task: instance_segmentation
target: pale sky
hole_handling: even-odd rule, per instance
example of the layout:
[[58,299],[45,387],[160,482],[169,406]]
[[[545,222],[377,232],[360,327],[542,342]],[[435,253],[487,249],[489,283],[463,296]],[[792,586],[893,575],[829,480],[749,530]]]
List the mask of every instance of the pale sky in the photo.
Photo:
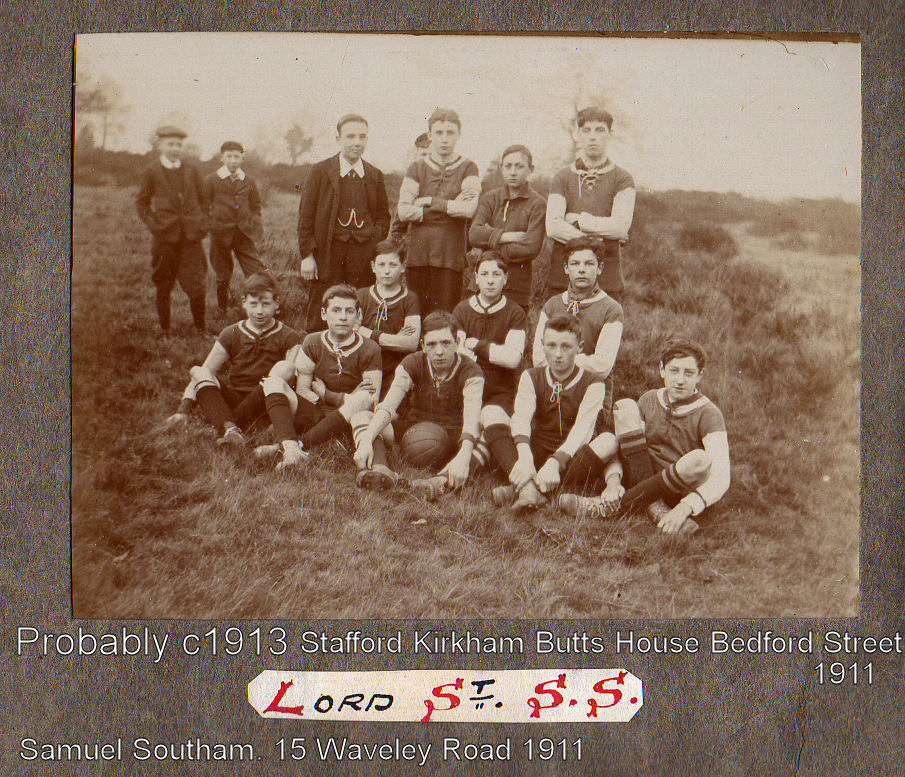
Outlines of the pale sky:
[[156,33],[87,35],[77,37],[77,74],[115,81],[120,102],[129,107],[121,129],[108,139],[108,147],[145,153],[152,130],[167,119],[183,124],[205,159],[217,151],[222,140],[235,139],[277,161],[290,161],[281,137],[296,119],[317,139],[308,162],[336,153],[335,122],[345,112],[361,113],[368,119],[371,133],[366,158],[386,171],[403,170],[415,137],[427,129],[426,119],[437,105],[458,111],[463,124],[458,151],[484,167],[507,145],[521,142],[533,150],[538,171],[551,173],[569,159],[571,144],[567,125],[576,105],[602,101],[617,120],[609,155],[632,173],[639,188],[732,191],[759,197],[840,197],[857,203],[861,194],[861,65],[859,44],[798,41],[524,36],[359,35],[300,33]]

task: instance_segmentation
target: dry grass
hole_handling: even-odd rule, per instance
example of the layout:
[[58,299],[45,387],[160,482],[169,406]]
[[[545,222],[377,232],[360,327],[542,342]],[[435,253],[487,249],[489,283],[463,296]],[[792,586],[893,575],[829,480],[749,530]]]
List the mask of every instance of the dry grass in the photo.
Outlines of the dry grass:
[[[687,224],[643,224],[631,243],[627,331],[617,375],[617,394],[633,394],[655,381],[650,361],[662,335],[679,328],[701,337],[713,356],[703,388],[727,414],[733,457],[733,487],[692,539],[666,538],[641,516],[608,523],[569,518],[550,510],[522,519],[494,509],[488,498],[493,477],[481,474],[459,494],[430,505],[404,493],[377,496],[354,488],[352,463],[342,451],[326,445],[303,472],[281,475],[244,455],[216,449],[213,432],[197,421],[179,432],[161,429],[162,420],[175,408],[190,365],[203,358],[213,339],[190,335],[161,342],[156,335],[146,233],[134,213],[131,189],[76,187],[72,292],[73,456],[73,597],[76,617],[135,618],[334,618],[805,617],[854,615],[858,609],[858,435],[857,372],[838,357],[858,350],[858,257],[788,252],[734,224],[737,258],[720,231],[717,255],[693,247]],[[268,263],[283,274],[285,320],[298,322],[305,295],[295,275],[294,196],[272,191],[267,214]],[[190,330],[187,304],[175,293],[174,330]]]

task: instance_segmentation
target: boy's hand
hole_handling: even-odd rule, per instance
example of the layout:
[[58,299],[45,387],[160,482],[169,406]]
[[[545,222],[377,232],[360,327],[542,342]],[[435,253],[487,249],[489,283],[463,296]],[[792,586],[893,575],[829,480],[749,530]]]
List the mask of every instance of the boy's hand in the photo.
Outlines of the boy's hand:
[[504,232],[500,237],[498,243],[501,244],[514,243],[527,238],[527,232],[521,231],[510,231],[508,232]]
[[412,202],[413,206],[418,207],[430,207],[432,199],[431,197],[418,197]]
[[313,378],[311,385],[311,389],[317,396],[319,400],[322,400],[326,394],[326,387],[323,381],[319,378]]
[[445,472],[449,485],[451,489],[456,489],[464,485],[467,480],[469,473],[471,454],[465,455],[465,451],[460,450],[445,468]]
[[410,325],[405,325],[398,333],[398,335],[406,336],[410,336],[416,334],[416,331],[414,327]]
[[549,458],[537,473],[536,481],[539,489],[542,493],[548,493],[554,490],[560,483],[560,475],[559,464],[554,458]]
[[372,440],[362,439],[353,455],[356,466],[362,469],[369,469],[373,462],[374,453]]
[[674,534],[678,532],[691,514],[691,507],[680,502],[673,508],[669,512],[665,514],[658,524],[658,527],[665,533],[670,534]]
[[302,280],[311,281],[318,279],[318,270],[316,261],[313,255],[309,255],[302,260],[300,269]]
[[608,484],[600,496],[605,508],[608,513],[613,512],[619,507],[622,498],[625,492],[625,488],[619,483]]
[[370,338],[372,334],[373,330],[369,328],[362,325],[357,325],[355,330],[365,338]]
[[512,469],[509,475],[510,482],[518,492],[530,481],[534,479],[537,474],[534,464],[532,460],[519,457]]
[[565,214],[565,221],[574,227],[578,228],[578,224],[580,219],[580,214],[570,212]]

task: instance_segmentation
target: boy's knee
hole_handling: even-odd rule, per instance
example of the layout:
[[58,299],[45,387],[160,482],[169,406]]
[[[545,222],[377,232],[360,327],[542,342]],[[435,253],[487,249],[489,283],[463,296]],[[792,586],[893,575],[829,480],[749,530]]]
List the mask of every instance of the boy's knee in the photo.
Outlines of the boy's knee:
[[361,390],[345,396],[343,403],[340,409],[342,413],[347,419],[351,419],[354,415],[369,409],[372,403],[373,399],[372,395],[367,391]]
[[504,425],[509,426],[510,422],[510,417],[499,405],[487,405],[482,408],[479,419],[482,428],[486,428],[493,425]]
[[264,378],[261,384],[265,395],[282,393],[285,394],[291,390],[286,381],[279,377],[275,376],[269,376]]
[[691,480],[700,480],[704,478],[709,474],[711,467],[711,460],[709,455],[705,450],[698,449],[689,452],[682,457],[677,465],[677,470],[682,477]]
[[609,432],[604,432],[596,437],[589,443],[589,447],[600,459],[605,461],[615,456],[618,450],[618,446],[615,436]]
[[643,430],[643,418],[639,406],[635,400],[628,398],[624,398],[617,401],[613,404],[613,415],[615,435],[618,438],[626,434]]
[[373,417],[373,413],[370,411],[357,411],[352,414],[349,421],[353,428],[366,427],[370,422]]
[[220,387],[219,381],[213,373],[206,367],[197,365],[190,368],[190,377],[195,390],[204,386],[212,386],[218,388]]

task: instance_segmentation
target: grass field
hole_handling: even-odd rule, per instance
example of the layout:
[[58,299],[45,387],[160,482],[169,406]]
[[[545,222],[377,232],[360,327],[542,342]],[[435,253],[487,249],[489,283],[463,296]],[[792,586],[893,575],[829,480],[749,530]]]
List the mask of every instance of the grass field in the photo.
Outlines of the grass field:
[[[201,361],[214,340],[192,334],[185,296],[174,293],[174,330],[184,336],[158,339],[149,278],[149,236],[135,215],[131,188],[77,186],[74,193],[72,301],[73,481],[72,519],[74,615],[81,618],[414,618],[807,617],[856,615],[858,606],[859,410],[858,400],[859,256],[852,252],[822,254],[820,209],[808,203],[808,234],[788,222],[773,232],[764,217],[749,223],[710,207],[706,225],[665,195],[642,196],[627,255],[626,333],[616,370],[617,396],[634,396],[658,383],[654,362],[662,337],[681,331],[702,340],[711,358],[701,389],[722,408],[729,428],[734,483],[725,498],[701,518],[702,530],[690,538],[665,538],[641,515],[611,522],[572,519],[551,509],[526,518],[498,511],[487,498],[495,478],[481,473],[462,492],[430,505],[405,493],[370,494],[355,489],[351,459],[332,446],[316,451],[307,469],[286,475],[214,444],[214,432],[197,420],[178,432],[162,429],[163,420],[175,409],[190,366]],[[295,196],[271,191],[266,207],[267,261],[275,270],[295,270]],[[304,294],[295,277],[284,275],[284,319],[292,325],[300,321]],[[858,242],[848,227],[846,246]]]

